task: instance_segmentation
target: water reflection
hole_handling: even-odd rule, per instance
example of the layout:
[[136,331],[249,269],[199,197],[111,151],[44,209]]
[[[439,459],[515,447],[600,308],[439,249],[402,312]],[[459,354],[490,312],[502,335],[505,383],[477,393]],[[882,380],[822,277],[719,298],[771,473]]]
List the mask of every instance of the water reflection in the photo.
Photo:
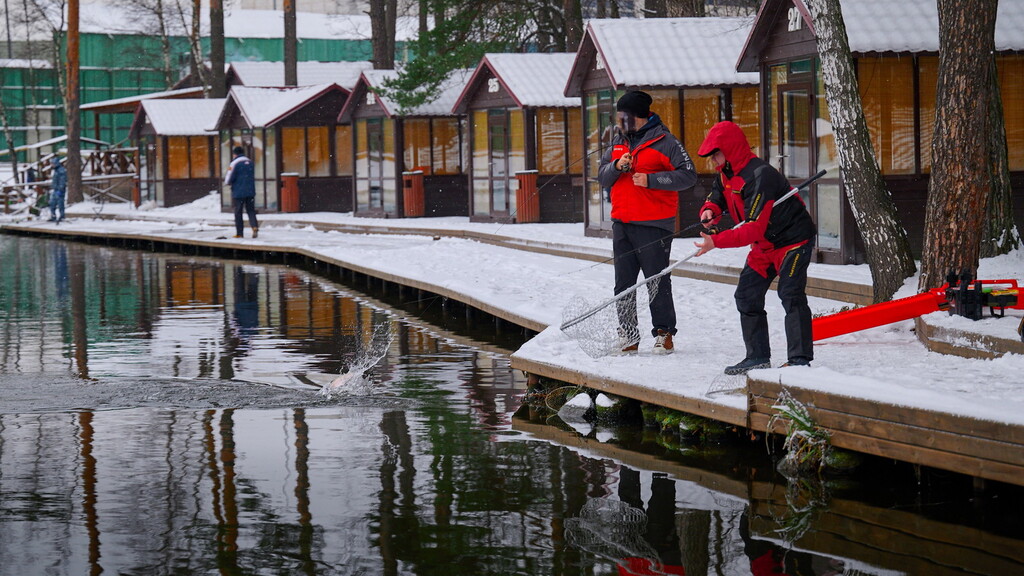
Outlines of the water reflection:
[[[789,492],[759,445],[671,452],[646,433],[626,430],[601,443],[519,410],[525,378],[509,367],[504,351],[415,319],[370,297],[298,270],[247,263],[125,251],[0,236],[0,312],[3,316],[0,364],[0,574],[431,574],[460,575],[747,574],[1014,574],[1024,569],[1019,521],[1012,500],[956,499],[919,487],[909,498],[891,486],[868,498],[861,492],[840,493],[813,509]],[[371,370],[377,386],[362,395],[321,396],[318,389],[371,354],[383,341],[387,352]],[[941,500],[948,513],[930,514],[927,506]],[[779,532],[802,521],[801,532]]]

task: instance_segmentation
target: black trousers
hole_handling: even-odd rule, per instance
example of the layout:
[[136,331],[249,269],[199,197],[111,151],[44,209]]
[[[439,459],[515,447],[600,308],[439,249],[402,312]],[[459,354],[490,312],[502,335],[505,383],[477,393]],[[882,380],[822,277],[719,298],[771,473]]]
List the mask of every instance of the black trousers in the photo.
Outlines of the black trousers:
[[[614,293],[618,294],[634,285],[638,280],[638,275],[642,271],[646,279],[668,267],[673,233],[657,227],[617,222],[613,222],[613,253],[615,265],[615,282]],[[664,275],[658,282],[657,294],[650,301],[649,306],[652,318],[652,335],[657,335],[657,330],[663,330],[676,335],[676,317],[672,295],[671,282],[671,275]],[[627,298],[622,299],[619,315],[624,328],[628,329],[635,328],[638,323],[635,298]]]
[[785,327],[787,338],[788,361],[804,360],[810,362],[813,358],[812,320],[806,294],[807,272],[814,243],[813,239],[807,243],[788,252],[782,262],[782,273],[778,274],[773,265],[769,267],[767,278],[761,276],[747,264],[741,272],[735,294],[736,307],[740,314],[741,327],[746,349],[746,358],[771,358],[769,330],[765,308],[765,296],[777,275],[779,280],[777,292],[785,311]]
[[255,197],[249,197],[247,198],[233,198],[233,204],[235,220],[236,235],[241,236],[243,233],[243,210],[246,212],[249,222],[251,228],[258,228],[258,224],[255,209]]

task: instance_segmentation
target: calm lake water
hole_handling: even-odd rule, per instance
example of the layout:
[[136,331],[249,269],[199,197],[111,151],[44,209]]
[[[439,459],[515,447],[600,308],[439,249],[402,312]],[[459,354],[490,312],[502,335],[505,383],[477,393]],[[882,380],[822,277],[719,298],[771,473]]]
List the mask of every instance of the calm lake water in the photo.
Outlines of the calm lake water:
[[572,575],[639,574],[740,575],[1024,574],[1024,502],[1018,489],[996,485],[975,494],[968,479],[886,462],[871,462],[849,480],[790,484],[774,471],[765,442],[735,442],[698,448],[674,445],[650,430],[573,427],[522,406],[526,378],[509,367],[508,355],[523,339],[519,332],[448,310],[439,299],[369,295],[304,270],[239,261],[151,253],[0,235],[0,575],[68,574]]

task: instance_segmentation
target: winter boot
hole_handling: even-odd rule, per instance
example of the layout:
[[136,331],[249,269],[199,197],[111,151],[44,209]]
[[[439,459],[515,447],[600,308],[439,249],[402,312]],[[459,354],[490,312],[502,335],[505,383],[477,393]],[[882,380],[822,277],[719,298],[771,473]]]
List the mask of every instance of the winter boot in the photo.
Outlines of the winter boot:
[[670,354],[674,351],[673,338],[672,334],[664,330],[658,329],[653,350],[654,354],[659,355]]
[[771,366],[769,358],[745,358],[744,360],[734,365],[726,367],[724,371],[725,375],[738,375],[745,374],[751,370],[758,369],[770,368]]
[[258,238],[258,232],[259,228],[257,227],[253,227],[252,230],[252,238]]

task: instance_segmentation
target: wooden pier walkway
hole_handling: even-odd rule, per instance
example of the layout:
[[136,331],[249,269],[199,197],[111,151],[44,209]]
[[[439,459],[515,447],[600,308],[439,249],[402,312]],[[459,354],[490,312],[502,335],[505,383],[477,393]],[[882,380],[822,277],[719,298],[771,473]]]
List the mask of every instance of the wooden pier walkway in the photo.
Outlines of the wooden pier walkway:
[[[796,400],[807,406],[816,423],[830,431],[835,446],[886,458],[891,458],[980,478],[1024,486],[1024,418],[1012,417],[990,419],[943,411],[894,399],[890,401],[831,390],[817,383],[802,387],[787,380],[785,389]],[[527,373],[654,404],[756,431],[767,431],[775,403],[783,389],[778,370],[757,371],[732,389],[709,395],[708,382],[690,389],[652,388],[599,365],[589,369],[571,368],[516,353],[512,358],[512,366]],[[180,251],[189,254],[216,256],[277,253],[287,263],[304,264],[314,270],[326,266],[363,275],[407,289],[444,296],[531,332],[543,332],[547,326],[535,319],[503,309],[500,305],[459,293],[439,285],[326,256],[313,249],[282,245],[255,244],[156,232],[144,234],[75,230],[73,225],[59,228],[25,224],[4,224],[4,232],[68,238],[133,248]],[[918,319],[918,333],[933,350],[985,359],[1003,353],[1024,354],[1024,342],[953,332]],[[561,246],[496,236],[476,238],[468,232],[426,228],[419,229],[401,228],[401,234],[446,235],[464,237],[517,249],[596,260],[607,256]],[[816,294],[844,301],[863,301],[870,288],[836,281],[815,280],[813,290]],[[736,270],[717,270],[707,267],[682,268],[679,275],[707,279],[733,280]],[[381,233],[377,228],[353,226],[350,232]]]

